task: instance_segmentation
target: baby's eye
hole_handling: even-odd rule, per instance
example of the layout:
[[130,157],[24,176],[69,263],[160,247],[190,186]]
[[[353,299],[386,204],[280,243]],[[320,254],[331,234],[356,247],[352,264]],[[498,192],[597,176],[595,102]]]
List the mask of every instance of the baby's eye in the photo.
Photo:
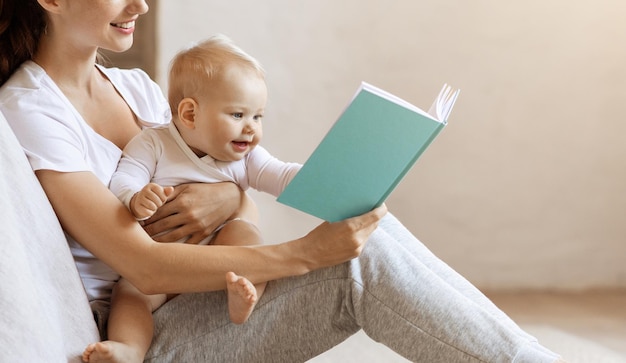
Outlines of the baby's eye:
[[263,119],[263,115],[261,113],[260,115],[256,115],[252,118],[256,121],[261,121]]
[[232,113],[232,117],[238,119],[239,119],[243,118],[243,113]]

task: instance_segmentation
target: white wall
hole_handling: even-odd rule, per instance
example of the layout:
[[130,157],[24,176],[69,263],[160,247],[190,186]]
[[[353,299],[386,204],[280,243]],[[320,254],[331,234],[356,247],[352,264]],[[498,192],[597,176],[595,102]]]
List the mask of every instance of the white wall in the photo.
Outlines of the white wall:
[[[265,146],[280,158],[303,162],[334,121],[362,79],[379,86],[427,109],[444,81],[463,89],[447,127],[387,202],[391,211],[437,254],[481,288],[553,288],[626,287],[626,91],[626,5],[620,0],[531,0],[525,1],[473,0],[404,1],[396,0],[306,0],[230,1],[180,0],[159,2],[159,48],[161,85],[167,61],[180,47],[218,32],[226,34],[263,63],[268,72],[270,103],[265,122]],[[273,202],[272,198],[255,194],[263,213],[262,228],[269,241],[287,240],[301,235],[319,221]]]

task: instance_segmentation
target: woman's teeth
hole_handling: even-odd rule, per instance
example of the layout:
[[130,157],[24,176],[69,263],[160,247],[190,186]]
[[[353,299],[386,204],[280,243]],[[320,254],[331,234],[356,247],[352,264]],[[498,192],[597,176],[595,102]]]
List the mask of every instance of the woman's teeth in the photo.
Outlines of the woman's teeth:
[[132,22],[118,23],[112,23],[113,26],[124,29],[129,29],[134,27],[135,25],[135,21],[130,21]]

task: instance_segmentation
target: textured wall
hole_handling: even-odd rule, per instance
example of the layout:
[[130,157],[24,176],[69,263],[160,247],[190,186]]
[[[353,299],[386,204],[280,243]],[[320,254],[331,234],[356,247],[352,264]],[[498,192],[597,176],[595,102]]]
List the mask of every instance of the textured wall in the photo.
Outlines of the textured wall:
[[[268,72],[270,102],[265,124],[264,145],[276,155],[286,160],[304,161],[331,125],[362,79],[378,85],[426,109],[444,81],[463,89],[448,126],[390,198],[387,205],[434,252],[482,288],[553,288],[572,289],[626,285],[626,222],[626,141],[626,5],[617,0],[504,2],[500,1],[297,0],[235,1],[180,0],[159,2],[159,79],[164,88],[163,76],[168,60],[180,47],[214,33],[225,33],[262,62]],[[298,237],[319,222],[273,202],[272,198],[254,194],[264,212],[262,227],[269,242]]]

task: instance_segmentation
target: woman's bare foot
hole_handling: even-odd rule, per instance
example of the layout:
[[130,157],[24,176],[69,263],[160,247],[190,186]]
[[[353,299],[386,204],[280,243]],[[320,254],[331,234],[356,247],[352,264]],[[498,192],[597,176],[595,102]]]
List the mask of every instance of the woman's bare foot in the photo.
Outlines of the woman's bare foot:
[[258,300],[257,291],[254,285],[247,279],[232,272],[228,272],[226,275],[226,281],[228,297],[228,308],[231,321],[236,324],[243,324],[248,318],[252,312]]
[[82,355],[83,362],[90,363],[119,363],[142,362],[144,358],[135,349],[125,344],[112,341],[101,342],[93,343],[87,346]]

